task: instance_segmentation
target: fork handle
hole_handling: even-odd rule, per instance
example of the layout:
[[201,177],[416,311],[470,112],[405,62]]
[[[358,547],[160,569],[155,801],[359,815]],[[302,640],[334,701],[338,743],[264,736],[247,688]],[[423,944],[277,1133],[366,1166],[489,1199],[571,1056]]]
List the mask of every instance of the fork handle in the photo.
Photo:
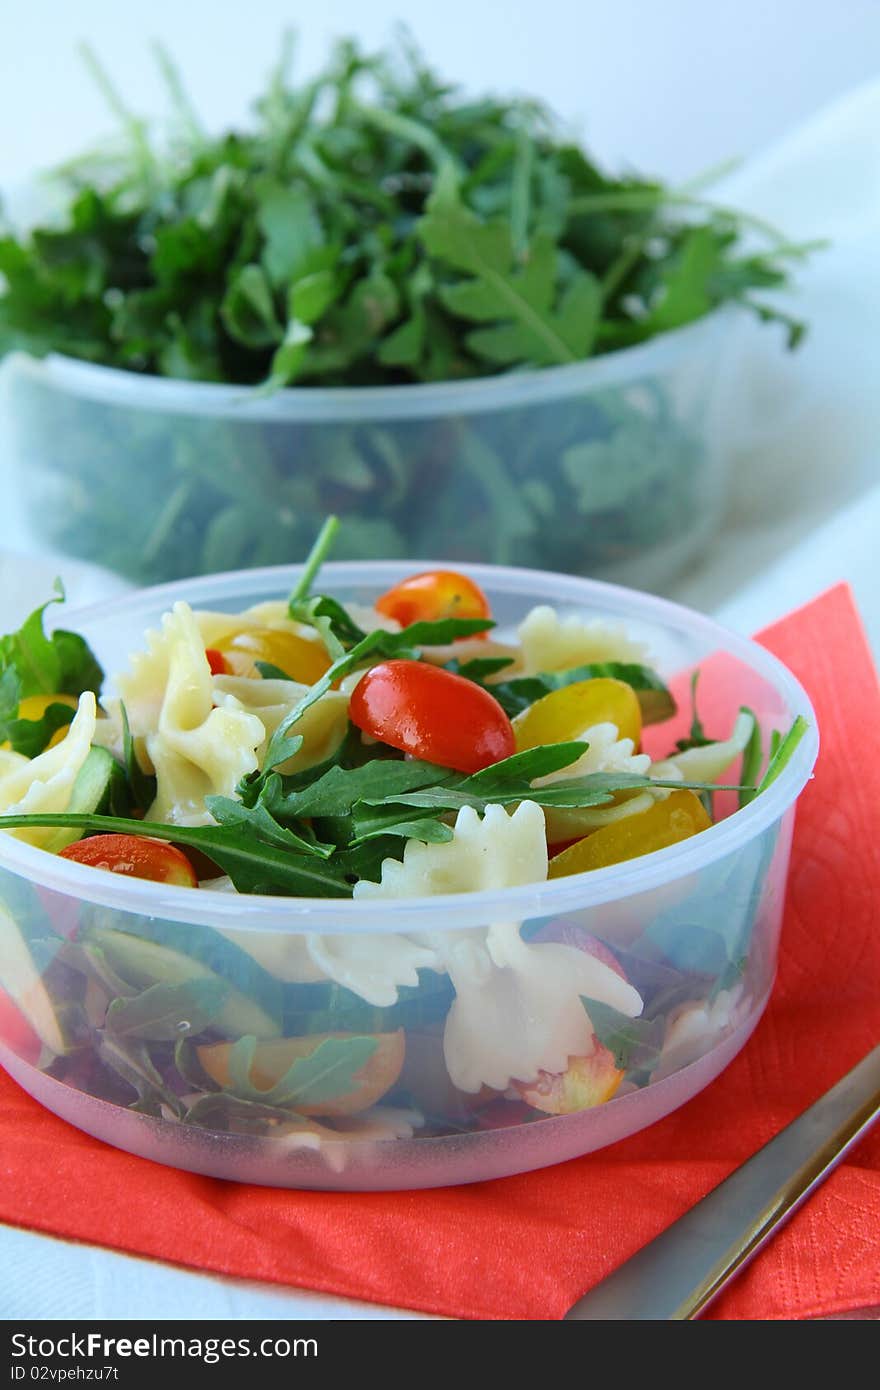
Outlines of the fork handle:
[[564,1314],[567,1320],[685,1320],[697,1317],[826,1177],[880,1114],[880,1049],[879,1045],[813,1104],[673,1224],[582,1297]]

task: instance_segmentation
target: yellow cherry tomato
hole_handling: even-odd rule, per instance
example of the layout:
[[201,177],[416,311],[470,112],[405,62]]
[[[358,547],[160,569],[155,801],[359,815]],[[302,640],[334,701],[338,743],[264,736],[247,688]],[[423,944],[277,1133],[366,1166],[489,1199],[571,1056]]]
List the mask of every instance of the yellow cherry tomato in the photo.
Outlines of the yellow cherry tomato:
[[[59,703],[75,710],[79,704],[77,698],[63,693],[52,693],[50,694],[37,694],[25,697],[20,701],[17,718],[36,722],[41,719],[50,705]],[[63,725],[57,729],[46,747],[52,747],[58,744],[66,737],[69,725]],[[1,745],[4,750],[10,747],[9,741]]]
[[593,725],[608,722],[616,725],[621,738],[629,738],[638,746],[642,726],[640,705],[632,687],[620,680],[602,677],[570,684],[544,696],[514,718],[513,723],[518,752],[545,744],[564,742],[576,739]]
[[281,628],[267,628],[240,632],[228,636],[214,648],[222,654],[234,675],[256,677],[260,675],[255,662],[261,661],[276,667],[293,680],[310,686],[320,679],[331,664],[330,658],[322,643]]
[[656,802],[650,809],[610,823],[569,847],[550,860],[548,877],[553,879],[604,867],[639,857],[678,843],[710,827],[712,822],[698,796],[692,790],[675,791],[665,800]]

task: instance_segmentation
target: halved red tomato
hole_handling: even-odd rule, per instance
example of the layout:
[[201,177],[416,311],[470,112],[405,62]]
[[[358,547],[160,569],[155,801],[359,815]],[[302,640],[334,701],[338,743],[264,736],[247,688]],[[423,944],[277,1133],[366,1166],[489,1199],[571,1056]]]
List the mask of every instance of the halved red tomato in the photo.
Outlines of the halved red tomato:
[[165,842],[146,837],[112,833],[98,835],[75,842],[60,851],[61,856],[78,863],[120,874],[178,886],[197,887],[198,880],[190,861],[179,849]]
[[371,736],[416,758],[467,773],[474,773],[513,754],[516,750],[514,732],[507,714],[489,692],[463,677],[427,663],[400,659],[386,662],[371,668],[360,681],[352,694],[349,713],[355,725]]

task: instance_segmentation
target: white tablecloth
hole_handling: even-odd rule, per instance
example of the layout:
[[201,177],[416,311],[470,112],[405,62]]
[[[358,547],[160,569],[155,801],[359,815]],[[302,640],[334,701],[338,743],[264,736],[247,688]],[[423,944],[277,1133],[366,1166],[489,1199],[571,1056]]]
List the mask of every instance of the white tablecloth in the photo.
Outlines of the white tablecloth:
[[[812,324],[805,346],[795,355],[782,354],[776,336],[767,330],[751,332],[744,385],[761,425],[739,441],[734,483],[721,535],[701,562],[667,588],[670,597],[710,613],[737,631],[749,634],[842,578],[851,582],[876,654],[880,654],[880,587],[877,554],[880,531],[880,269],[880,85],[874,83],[833,106],[732,179],[717,197],[773,221],[796,239],[827,237],[833,241],[801,275],[796,312]],[[383,1318],[419,1316],[294,1290],[258,1286],[200,1274],[0,1226],[0,1318],[133,1319]],[[12,510],[0,516],[0,630],[5,630],[46,595],[59,563],[21,550],[27,540]],[[74,606],[121,587],[110,575],[64,560],[63,570]]]

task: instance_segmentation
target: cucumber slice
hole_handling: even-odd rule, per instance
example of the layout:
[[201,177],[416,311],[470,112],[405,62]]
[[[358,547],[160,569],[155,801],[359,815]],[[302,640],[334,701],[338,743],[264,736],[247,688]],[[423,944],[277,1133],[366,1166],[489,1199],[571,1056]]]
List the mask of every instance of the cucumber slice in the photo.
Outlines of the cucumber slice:
[[232,1039],[250,1034],[262,1040],[282,1035],[282,984],[262,968],[248,954],[209,927],[143,920],[127,923],[125,931],[112,927],[89,925],[80,932],[80,944],[98,949],[114,972],[135,987],[148,988],[158,983],[182,984],[199,979],[221,980],[230,992],[211,1025]]
[[72,788],[69,811],[102,814],[110,812],[112,807],[118,806],[120,797],[125,792],[126,782],[124,770],[108,750],[94,745],[90,750]]
[[31,949],[31,934],[0,903],[0,988],[11,998],[45,1046],[57,1055],[63,1055],[69,1050],[68,1043],[58,1010],[43,980],[41,971]]
[[[101,814],[113,811],[124,814],[127,785],[124,770],[109,751],[101,747],[91,747],[89,752],[73,784],[67,811],[86,814],[92,813]],[[82,830],[77,828],[61,829],[51,833],[42,847],[53,853],[58,853],[68,845],[82,838]]]

